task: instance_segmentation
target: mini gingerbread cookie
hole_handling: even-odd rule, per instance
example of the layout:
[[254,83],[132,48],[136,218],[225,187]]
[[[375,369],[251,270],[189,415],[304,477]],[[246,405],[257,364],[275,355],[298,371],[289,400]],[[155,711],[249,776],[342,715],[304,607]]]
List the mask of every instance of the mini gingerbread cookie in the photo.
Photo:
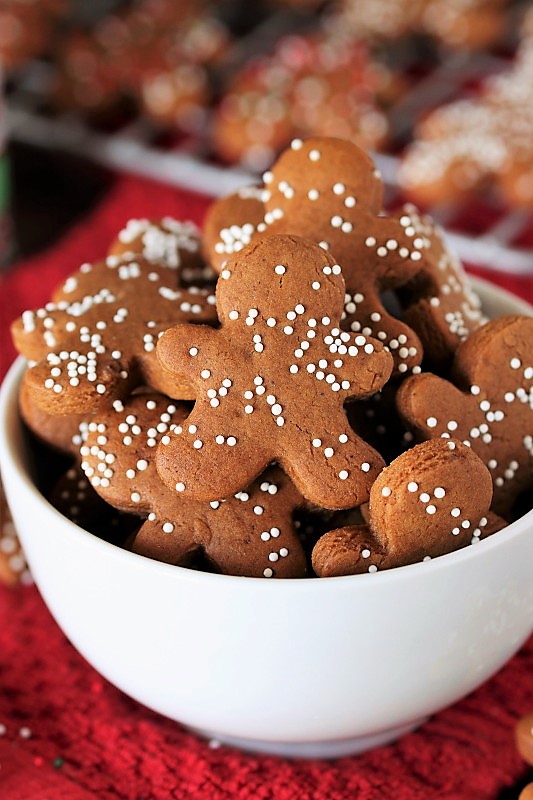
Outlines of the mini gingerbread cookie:
[[[381,179],[369,157],[350,142],[317,138],[302,142],[296,139],[265,176],[268,193],[265,200],[267,233],[287,232],[300,235],[322,244],[341,265],[346,283],[345,313],[341,327],[376,337],[388,347],[393,355],[397,372],[402,375],[415,368],[416,373],[422,360],[421,336],[428,358],[440,361],[448,359],[459,343],[480,321],[479,302],[467,285],[465,276],[457,260],[445,248],[440,232],[429,218],[420,216],[414,206],[406,206],[396,215],[380,216],[383,187]],[[408,325],[388,312],[381,299],[382,293],[392,288],[402,294],[403,306],[409,310]]]
[[325,534],[315,545],[312,558],[314,571],[320,577],[374,572],[430,559],[453,551],[501,529],[506,523],[489,513],[492,491],[490,474],[478,456],[469,448],[456,441],[435,440],[418,445],[405,452],[383,470],[372,486],[368,511],[369,524],[341,528]]
[[189,221],[182,222],[167,216],[158,221],[152,221],[145,219],[130,219],[109,248],[108,255],[117,257],[119,261],[142,259],[148,262],[177,270],[179,287],[198,286],[214,281],[216,277],[208,265],[204,264],[200,254],[201,249],[200,232],[196,225]]
[[304,577],[306,570],[306,560],[292,521],[293,512],[304,501],[286,476],[279,469],[270,469],[249,487],[226,500],[209,502],[189,500],[162,484],[155,469],[156,442],[166,439],[185,422],[188,412],[186,407],[172,403],[160,395],[151,394],[131,398],[125,406],[99,416],[85,427],[85,442],[81,448],[82,466],[90,482],[103,498],[119,509],[147,517],[131,545],[134,552],[175,565],[189,566],[200,551],[216,570],[228,574],[255,577]]
[[524,761],[531,766],[533,766],[533,713],[522,718],[517,724],[515,730],[515,738],[517,749]]
[[164,367],[180,381],[190,381],[196,389],[196,404],[187,422],[161,443],[156,466],[164,482],[187,498],[214,500],[230,496],[259,476],[270,462],[277,460],[305,498],[321,507],[335,509],[348,508],[366,500],[370,486],[383,464],[381,457],[350,429],[343,407],[345,399],[368,396],[382,388],[390,374],[392,359],[380,343],[363,335],[341,332],[339,326],[345,291],[340,267],[321,247],[293,236],[268,236],[250,244],[226,265],[217,284],[217,306],[221,322],[219,331],[203,326],[178,325],[165,333],[158,342],[158,355]]
[[30,583],[31,579],[23,552],[17,536],[13,520],[0,482],[0,582],[8,586],[15,586],[21,583],[25,584]]
[[53,301],[35,312],[27,311],[12,326],[13,339],[18,350],[32,362],[27,381],[36,403],[48,413],[65,414],[91,413],[98,408],[109,407],[114,400],[125,396],[137,385],[145,384],[167,392],[174,390],[181,397],[192,397],[190,387],[177,385],[175,381],[169,386],[167,377],[155,357],[155,347],[159,333],[179,321],[215,322],[216,318],[215,297],[206,290],[194,289],[177,289],[170,279],[175,272],[140,260],[121,263],[112,258],[94,265],[85,264],[53,295]]
[[265,210],[263,201],[264,195],[264,188],[257,186],[244,186],[233,193],[214,202],[208,210],[204,224],[203,250],[207,260],[217,272],[221,271],[228,258],[243,249],[257,233],[263,233],[267,227],[264,221]]
[[[529,766],[533,766],[533,714],[529,714],[521,719],[516,726],[515,731],[515,739],[517,748],[521,756]],[[533,800],[533,783],[529,783],[523,790],[520,795],[519,800]]]
[[457,350],[452,373],[456,386],[446,380],[427,373],[410,377],[400,388],[397,398],[398,409],[409,425],[424,438],[456,438],[471,446],[490,470],[494,484],[494,509],[505,517],[518,495],[533,485],[533,318],[510,315],[488,323],[473,333]]

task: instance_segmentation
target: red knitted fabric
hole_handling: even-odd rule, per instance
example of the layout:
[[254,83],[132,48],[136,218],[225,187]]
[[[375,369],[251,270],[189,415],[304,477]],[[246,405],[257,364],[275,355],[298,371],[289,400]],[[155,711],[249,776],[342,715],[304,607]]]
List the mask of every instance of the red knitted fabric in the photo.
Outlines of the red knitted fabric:
[[[53,621],[34,587],[11,590],[0,588],[0,800],[162,800],[188,798],[199,800],[393,800],[497,800],[501,791],[515,783],[526,770],[514,749],[512,727],[519,716],[533,708],[533,640],[489,683],[396,744],[360,756],[331,762],[286,761],[269,757],[255,757],[226,748],[215,749],[175,724],[146,710],[107,683],[77,654]],[[14,357],[9,341],[7,323],[23,310],[45,303],[53,286],[83,261],[100,257],[117,230],[130,216],[159,216],[165,213],[201,221],[207,200],[134,178],[120,179],[97,211],[50,251],[23,264],[4,279],[0,296],[0,377]],[[503,275],[493,280],[533,301],[533,279],[512,279]]]

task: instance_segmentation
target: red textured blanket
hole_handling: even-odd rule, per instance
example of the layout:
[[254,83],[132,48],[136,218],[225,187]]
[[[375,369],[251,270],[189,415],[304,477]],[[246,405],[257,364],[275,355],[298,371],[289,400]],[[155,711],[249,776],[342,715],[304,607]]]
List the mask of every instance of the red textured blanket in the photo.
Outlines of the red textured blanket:
[[[533,640],[489,683],[396,744],[357,757],[331,762],[285,761],[269,757],[255,757],[222,747],[215,749],[172,722],[151,713],[109,685],[78,655],[56,626],[34,587],[11,590],[0,588],[0,800],[159,800],[193,798],[200,800],[404,800],[514,800],[517,792],[505,793],[527,770],[514,750],[512,727],[519,716],[533,709]],[[20,311],[45,303],[53,286],[83,261],[100,258],[119,227],[131,216],[157,217],[167,213],[201,222],[208,200],[137,179],[121,178],[95,213],[51,250],[23,264],[3,280],[0,292],[0,378],[15,355],[9,342],[8,324]],[[533,279],[490,275],[484,276],[533,301]]]

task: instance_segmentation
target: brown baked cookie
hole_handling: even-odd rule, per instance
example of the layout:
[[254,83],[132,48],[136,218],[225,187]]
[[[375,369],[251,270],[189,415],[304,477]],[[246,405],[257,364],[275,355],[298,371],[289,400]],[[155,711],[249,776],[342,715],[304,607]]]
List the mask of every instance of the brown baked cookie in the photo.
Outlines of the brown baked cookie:
[[[318,242],[341,264],[346,284],[345,310],[342,322],[342,328],[378,338],[389,348],[394,358],[397,373],[417,372],[424,353],[419,334],[430,358],[439,362],[448,359],[464,336],[480,323],[479,302],[467,286],[465,277],[457,261],[445,248],[440,233],[429,218],[421,217],[414,206],[406,206],[397,215],[381,216],[382,181],[369,157],[352,143],[333,139],[316,139],[304,141],[296,140],[265,176],[268,189],[265,200],[267,233],[293,233]],[[388,290],[400,290],[403,306],[409,313],[392,315],[385,307],[381,295]]]
[[196,225],[189,221],[180,221],[167,216],[158,221],[152,221],[145,219],[130,219],[110,247],[108,252],[109,256],[116,256],[119,261],[131,260],[141,258],[148,262],[177,270],[179,287],[198,286],[214,281],[216,277],[210,267],[204,263],[201,257],[201,247],[200,232]]
[[130,546],[134,552],[175,565],[189,566],[200,551],[216,570],[226,574],[260,577],[304,577],[306,570],[305,556],[292,521],[293,512],[304,500],[285,475],[278,469],[270,469],[249,487],[226,500],[209,502],[189,500],[161,483],[155,467],[156,442],[168,439],[172,432],[183,425],[188,414],[187,407],[171,403],[167,398],[153,394],[131,398],[123,409],[102,414],[86,426],[84,443],[81,448],[82,466],[90,482],[103,498],[120,510],[133,512],[147,518]]
[[533,713],[522,718],[517,724],[515,728],[515,736],[516,746],[522,758],[531,766],[533,766]]
[[233,193],[214,202],[210,207],[207,213],[204,224],[203,249],[206,259],[216,272],[220,272],[229,257],[237,253],[247,245],[257,233],[262,233],[267,228],[264,219],[265,210],[263,201],[264,189],[258,186],[245,186]]
[[154,356],[158,334],[178,321],[216,322],[215,297],[206,290],[175,288],[175,274],[169,270],[141,260],[122,263],[112,259],[92,265],[85,264],[53,295],[53,301],[35,312],[27,311],[12,326],[13,341],[20,352],[33,363],[28,373],[27,382],[36,403],[48,413],[63,414],[93,413],[98,408],[109,407],[115,399],[123,398],[137,385],[145,384],[166,392],[173,391],[183,398],[192,396],[190,387],[177,385],[175,380],[169,385],[164,371]]
[[[521,719],[517,724],[515,728],[515,740],[518,751],[527,764],[533,767],[533,714],[529,714]],[[520,795],[519,800],[533,800],[533,783],[529,783],[523,790]]]
[[314,504],[331,509],[347,508],[366,501],[370,486],[383,464],[381,457],[351,430],[342,405],[348,398],[365,397],[379,390],[390,376],[392,360],[381,344],[361,334],[341,333],[339,326],[345,292],[341,270],[332,257],[317,245],[293,236],[262,237],[228,262],[217,284],[217,306],[221,322],[220,331],[203,326],[178,325],[165,333],[158,342],[158,355],[165,369],[176,375],[177,382],[190,381],[197,391],[196,404],[186,423],[159,446],[157,468],[164,482],[187,498],[214,500],[229,496],[258,477],[269,463],[277,460],[305,498]]
[[518,495],[533,485],[533,319],[525,316],[508,316],[493,321],[476,330],[457,350],[452,372],[454,384],[428,373],[410,377],[400,388],[397,397],[398,409],[408,424],[423,438],[456,438],[471,446],[490,470],[494,485],[493,509],[506,517]]
[[7,503],[1,483],[0,484],[0,582],[8,586],[15,586],[21,583],[30,583],[31,579],[26,562]]
[[314,547],[312,559],[314,569],[319,578],[376,571],[419,562],[451,552],[501,529],[507,523],[489,513],[492,491],[490,474],[478,456],[469,448],[456,441],[433,440],[416,446],[401,455],[380,473],[370,491],[369,524],[341,528],[325,534]]

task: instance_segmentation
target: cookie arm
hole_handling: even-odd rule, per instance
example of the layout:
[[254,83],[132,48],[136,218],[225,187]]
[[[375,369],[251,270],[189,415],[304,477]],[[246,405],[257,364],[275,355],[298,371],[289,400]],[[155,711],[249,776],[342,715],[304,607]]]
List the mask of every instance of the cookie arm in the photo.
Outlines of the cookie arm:
[[393,360],[391,355],[380,342],[360,334],[352,334],[349,341],[345,343],[347,352],[340,355],[335,353],[332,357],[331,371],[335,376],[336,382],[341,385],[340,393],[347,399],[363,398],[376,393],[385,385],[391,375],[393,364]]
[[202,374],[207,374],[220,358],[223,344],[218,331],[206,325],[195,325],[184,323],[170,328],[158,339],[156,352],[158,361],[164,371],[169,382],[174,374],[177,384],[187,383],[197,384],[202,382]]
[[359,293],[347,294],[342,327],[349,331],[357,332],[362,331],[375,338],[388,347],[394,360],[394,374],[405,374],[415,366],[420,365],[423,355],[422,343],[416,333],[406,324],[390,314],[383,305],[377,290],[373,287],[367,287],[365,294]]
[[379,568],[387,568],[386,556],[367,525],[360,525],[341,528],[330,531],[323,535],[314,546],[312,553],[312,561],[313,569],[318,577],[333,577],[374,572]]
[[[467,398],[454,386],[447,381],[430,373],[425,373],[407,378],[399,388],[396,398],[397,407],[401,416],[408,425],[413,428],[425,439],[436,438],[445,433],[447,438],[452,435],[456,438],[462,439],[461,432],[455,423],[464,417],[464,408]],[[451,422],[453,427],[448,427]]]
[[[140,555],[162,562],[178,566],[189,566],[193,560],[195,554],[200,549],[200,545],[196,543],[192,535],[181,524],[177,529],[174,521],[168,521],[160,517],[147,519],[137,533],[130,546],[131,551]],[[163,526],[168,526],[168,533]]]

